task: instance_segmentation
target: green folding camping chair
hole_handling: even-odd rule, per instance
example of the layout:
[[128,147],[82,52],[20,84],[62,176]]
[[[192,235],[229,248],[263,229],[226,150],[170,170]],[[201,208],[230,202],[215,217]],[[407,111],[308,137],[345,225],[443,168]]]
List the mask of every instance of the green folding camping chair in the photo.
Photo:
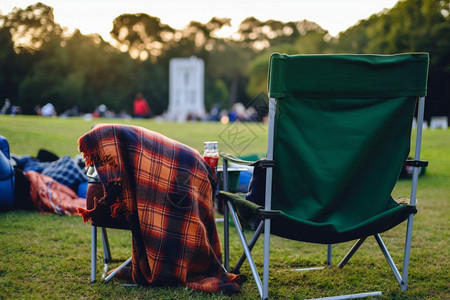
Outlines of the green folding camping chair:
[[[227,203],[225,213],[229,210],[243,246],[244,254],[238,265],[247,258],[261,298],[268,299],[270,234],[294,240],[328,245],[354,240],[358,241],[338,266],[343,267],[367,237],[374,236],[402,289],[406,290],[411,242],[413,217],[416,212],[416,194],[419,169],[428,163],[420,160],[421,137],[429,58],[425,52],[393,55],[291,55],[273,54],[270,59],[268,88],[269,96],[269,121],[267,159],[256,164],[266,168],[265,199],[259,204],[246,200],[244,195],[233,194],[222,191],[219,196]],[[379,235],[406,220],[407,228],[402,273],[401,275]],[[415,166],[409,204],[399,204],[390,196],[405,163]],[[262,281],[251,255],[251,249],[262,231],[264,234],[264,261]],[[411,130],[417,106],[417,132],[414,161],[406,162],[410,149]],[[261,220],[251,241],[247,243],[242,226],[256,224]],[[228,268],[228,224],[225,224],[225,267]],[[349,298],[380,295],[381,292],[348,295]],[[227,180],[226,168],[229,161],[240,162],[224,156],[224,179]]]

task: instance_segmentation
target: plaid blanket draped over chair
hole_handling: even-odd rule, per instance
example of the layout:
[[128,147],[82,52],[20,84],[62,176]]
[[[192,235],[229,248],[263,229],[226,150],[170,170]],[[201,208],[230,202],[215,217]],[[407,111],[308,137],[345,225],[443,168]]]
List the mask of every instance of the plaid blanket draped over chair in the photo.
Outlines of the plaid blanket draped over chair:
[[95,127],[79,139],[79,149],[84,155],[87,165],[95,165],[100,180],[106,189],[103,199],[96,199],[96,206],[91,210],[80,210],[85,222],[90,220],[97,221],[106,213],[118,218],[126,218],[131,224],[133,234],[132,251],[132,265],[124,275],[130,275],[133,282],[143,285],[168,285],[181,284],[197,290],[212,292],[224,291],[229,292],[237,292],[243,277],[228,273],[223,270],[220,242],[215,224],[214,207],[212,199],[214,178],[211,170],[198,151],[153,131],[134,126],[101,124]]

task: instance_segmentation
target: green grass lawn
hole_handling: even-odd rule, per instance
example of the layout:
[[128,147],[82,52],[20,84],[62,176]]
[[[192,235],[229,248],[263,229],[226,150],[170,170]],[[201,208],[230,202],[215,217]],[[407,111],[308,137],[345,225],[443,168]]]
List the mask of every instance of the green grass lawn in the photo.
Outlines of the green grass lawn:
[[44,148],[61,156],[67,154],[73,156],[79,154],[77,143],[79,137],[90,130],[92,125],[100,123],[116,123],[140,126],[163,134],[203,152],[203,142],[210,140],[218,141],[220,151],[242,154],[257,152],[264,153],[267,133],[267,126],[259,124],[241,123],[232,123],[225,125],[213,122],[203,123],[197,122],[187,123],[159,122],[154,120],[130,119],[94,119],[88,122],[81,118],[45,118],[37,116],[17,116],[13,117],[0,115],[0,134],[8,138],[12,153],[23,155],[25,154],[36,155],[39,149]]
[[[333,267],[318,271],[302,272],[291,272],[295,268],[323,265],[326,259],[326,246],[294,242],[275,237],[271,238],[272,243],[270,285],[270,298],[275,299],[300,299],[372,291],[383,291],[383,299],[450,299],[449,235],[450,165],[450,130],[424,130],[422,158],[430,162],[427,172],[419,181],[418,202],[418,213],[415,219],[408,290],[402,293],[373,237],[366,242],[344,269]],[[60,216],[29,211],[13,211],[0,214],[0,299],[34,299],[38,298],[59,299],[63,298],[102,299],[258,299],[257,291],[247,264],[240,270],[250,278],[242,287],[242,292],[236,295],[206,294],[181,287],[149,288],[124,286],[120,281],[114,280],[110,283],[90,283],[90,225],[82,222],[81,217]],[[11,153],[35,155],[39,149],[44,148],[61,156],[67,154],[73,157],[78,154],[77,139],[98,122],[133,124],[157,131],[202,151],[203,141],[218,140],[220,150],[240,155],[265,152],[267,127],[259,124],[180,123],[160,122],[153,120],[132,120],[106,119],[87,121],[80,118],[61,119],[24,116],[0,116],[0,134],[9,138]],[[114,259],[127,259],[131,254],[131,235],[128,231],[108,230]],[[382,236],[394,260],[401,264],[405,227],[401,225]],[[397,197],[408,195],[411,180],[401,179],[393,193]],[[352,243],[335,244],[333,264],[336,265]],[[231,261],[235,262],[240,254],[237,235],[232,229],[231,244]],[[258,268],[262,266],[262,244],[260,240],[253,250]],[[223,225],[218,223],[219,234],[223,236]],[[99,250],[99,276],[101,271],[101,250]]]

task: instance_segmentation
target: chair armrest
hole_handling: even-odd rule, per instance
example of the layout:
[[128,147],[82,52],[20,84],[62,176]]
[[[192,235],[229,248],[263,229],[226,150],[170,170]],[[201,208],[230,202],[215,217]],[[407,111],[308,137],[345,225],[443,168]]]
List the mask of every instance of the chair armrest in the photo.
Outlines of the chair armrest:
[[276,219],[281,217],[282,216],[282,212],[279,210],[267,210],[260,208],[261,209],[257,209],[256,214],[258,218],[263,219]]
[[231,154],[227,153],[219,153],[219,156],[225,160],[226,160],[233,163],[241,165],[251,166],[255,163],[256,163],[255,161],[251,161],[243,160]]
[[428,161],[416,160],[406,160],[405,162],[405,166],[422,167],[427,167],[428,165]]
[[257,161],[251,161],[243,160],[231,154],[227,153],[220,153],[219,156],[226,160],[236,164],[249,166],[266,168],[269,167],[274,167],[275,165],[275,161],[271,160],[261,159]]

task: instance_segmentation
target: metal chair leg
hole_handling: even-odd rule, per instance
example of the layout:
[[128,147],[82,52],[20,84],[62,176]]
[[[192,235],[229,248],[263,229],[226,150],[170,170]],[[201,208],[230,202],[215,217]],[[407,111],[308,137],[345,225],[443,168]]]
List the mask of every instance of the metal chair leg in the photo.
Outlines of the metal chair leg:
[[341,261],[338,265],[339,268],[343,268],[345,265],[351,258],[364,242],[366,239],[367,238],[362,238],[358,240],[346,255]]
[[97,266],[96,268],[97,260],[96,256],[97,248],[97,227],[95,226],[91,226],[91,282],[95,282],[96,280],[96,276]]
[[102,279],[105,279],[107,275],[109,268],[108,264],[111,262],[112,262],[112,257],[107,234],[106,228],[102,227],[101,230],[102,244],[104,256],[104,266],[102,275]]
[[328,244],[327,249],[327,265],[331,266],[332,264],[332,244]]
[[105,262],[110,262],[112,261],[112,257],[110,249],[109,242],[106,230],[106,228],[102,227],[101,229],[102,243],[103,247],[104,257]]
[[109,282],[122,268],[130,264],[132,260],[132,257],[131,257],[128,259],[122,264],[107,276],[105,278],[105,282]]

